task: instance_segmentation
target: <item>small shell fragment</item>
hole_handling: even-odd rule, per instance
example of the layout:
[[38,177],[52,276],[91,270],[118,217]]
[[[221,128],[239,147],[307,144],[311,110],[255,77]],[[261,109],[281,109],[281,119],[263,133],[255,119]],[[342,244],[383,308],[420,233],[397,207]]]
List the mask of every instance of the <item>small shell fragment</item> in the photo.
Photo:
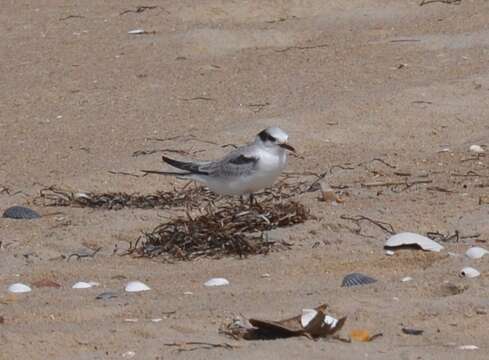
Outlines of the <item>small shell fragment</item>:
[[136,29],[128,31],[128,34],[133,35],[138,35],[145,34],[145,30],[143,29]]
[[384,246],[388,248],[404,246],[416,245],[425,251],[440,252],[444,247],[427,237],[417,234],[408,232],[404,232],[395,235],[389,238],[386,242]]
[[324,182],[320,182],[320,188],[322,197],[321,200],[327,202],[335,202],[337,199],[335,192],[328,184]]
[[145,284],[139,281],[132,281],[126,284],[125,291],[128,292],[139,292],[151,290],[152,289]]
[[476,246],[468,249],[465,254],[468,257],[472,259],[478,259],[483,257],[484,255],[489,254],[489,251],[481,247]]
[[469,148],[470,151],[477,154],[480,154],[485,152],[484,148],[483,148],[479,145],[473,144],[475,145],[471,145]]
[[33,219],[37,219],[41,217],[37,212],[29,208],[21,206],[14,206],[5,210],[2,216],[5,218],[16,219],[25,219],[29,220]]
[[408,276],[403,278],[402,277],[401,282],[408,282],[413,280],[413,278]]
[[106,292],[104,292],[97,295],[96,298],[98,300],[107,300],[118,297],[118,294],[114,292],[108,291]]
[[362,342],[366,342],[370,341],[371,337],[368,331],[363,329],[353,329],[349,334],[351,339],[357,341]]
[[83,289],[90,288],[99,284],[92,282],[77,282],[71,287],[74,289]]
[[395,252],[391,250],[386,250],[385,253],[385,255],[390,256],[396,255],[395,254]]
[[32,291],[32,289],[28,286],[24,284],[20,283],[15,283],[13,284],[12,284],[8,287],[8,291],[12,293],[26,293]]
[[360,286],[369,284],[377,282],[377,280],[373,278],[363,274],[359,273],[352,273],[347,275],[343,278],[343,280],[341,286],[342,287],[347,287]]
[[132,358],[137,354],[133,351],[127,351],[122,354],[122,358],[128,359]]
[[460,271],[460,275],[463,277],[470,278],[474,278],[480,276],[480,272],[477,270],[471,267],[465,267]]
[[228,280],[224,278],[212,278],[210,279],[204,283],[204,286],[209,287],[226,286],[230,284]]
[[458,349],[463,350],[477,350],[480,348],[475,345],[461,345],[463,346],[459,346]]

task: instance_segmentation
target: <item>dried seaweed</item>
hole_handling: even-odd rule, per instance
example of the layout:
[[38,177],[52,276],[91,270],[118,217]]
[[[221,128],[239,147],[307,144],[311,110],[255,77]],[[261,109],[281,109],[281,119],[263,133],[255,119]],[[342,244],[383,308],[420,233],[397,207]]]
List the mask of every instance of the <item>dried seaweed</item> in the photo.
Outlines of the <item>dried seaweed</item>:
[[[40,190],[40,195],[33,200],[36,205],[47,206],[78,207],[98,208],[112,210],[118,210],[124,208],[133,208],[150,209],[154,208],[165,209],[180,207],[195,208],[199,207],[203,204],[217,201],[221,197],[202,187],[197,187],[187,186],[189,183],[182,188],[169,191],[160,191],[151,194],[147,194],[116,192],[104,192],[100,193],[90,192],[79,192],[63,189],[53,186]],[[307,182],[290,182],[285,179],[278,183],[275,187],[256,194],[257,198],[266,201],[283,199],[287,199],[305,192],[308,186]]]
[[212,201],[218,197],[201,187],[196,188],[192,187],[187,188],[180,191],[175,190],[171,191],[159,191],[153,194],[146,194],[144,195],[135,193],[131,194],[119,192],[98,193],[82,192],[75,192],[56,188],[52,186],[41,190],[39,196],[34,201],[35,204],[46,206],[59,206],[82,207],[96,208],[116,210],[124,208],[140,208],[145,209],[158,208],[163,209],[182,206],[196,207],[200,205],[202,201]]
[[139,256],[150,257],[163,255],[168,258],[183,260],[189,260],[204,256],[217,258],[227,255],[237,255],[241,257],[251,254],[266,254],[273,248],[285,248],[290,245],[284,242],[270,241],[264,232],[280,227],[285,227],[305,222],[310,216],[309,211],[301,204],[295,201],[277,202],[269,198],[249,207],[246,203],[227,202],[218,206],[205,208],[200,216],[192,217],[188,211],[185,217],[181,217],[158,226],[150,232],[143,234],[134,245],[129,249],[128,254]]

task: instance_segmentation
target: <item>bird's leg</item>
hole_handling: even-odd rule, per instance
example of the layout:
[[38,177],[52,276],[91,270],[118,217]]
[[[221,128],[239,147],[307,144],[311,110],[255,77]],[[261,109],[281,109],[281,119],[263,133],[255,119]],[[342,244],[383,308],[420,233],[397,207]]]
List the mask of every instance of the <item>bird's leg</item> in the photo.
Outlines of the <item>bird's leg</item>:
[[251,193],[249,194],[250,208],[252,208],[254,204],[255,202],[256,204],[256,201],[254,197],[253,193]]

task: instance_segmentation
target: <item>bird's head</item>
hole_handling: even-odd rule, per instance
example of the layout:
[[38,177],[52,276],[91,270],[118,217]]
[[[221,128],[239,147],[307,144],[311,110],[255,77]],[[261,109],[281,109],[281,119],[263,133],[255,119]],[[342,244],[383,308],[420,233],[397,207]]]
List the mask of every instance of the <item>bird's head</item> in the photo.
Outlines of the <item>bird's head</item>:
[[263,130],[258,134],[256,138],[256,142],[263,145],[263,146],[268,148],[279,147],[286,150],[290,151],[295,152],[295,150],[291,145],[287,144],[288,136],[286,132],[281,129],[277,127],[270,127]]

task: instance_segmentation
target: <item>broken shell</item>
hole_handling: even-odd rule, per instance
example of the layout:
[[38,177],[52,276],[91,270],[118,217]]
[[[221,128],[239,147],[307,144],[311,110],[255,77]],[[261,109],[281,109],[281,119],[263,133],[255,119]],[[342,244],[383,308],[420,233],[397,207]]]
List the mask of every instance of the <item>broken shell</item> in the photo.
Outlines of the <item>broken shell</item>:
[[303,309],[302,312],[301,320],[301,324],[303,328],[306,328],[309,323],[316,317],[318,313],[317,310],[313,309]]
[[427,237],[417,234],[408,232],[404,232],[395,235],[389,238],[386,242],[384,246],[388,248],[395,247],[414,245],[419,246],[422,250],[429,251],[438,252],[442,250],[444,247]]
[[480,276],[480,272],[477,270],[471,267],[465,267],[460,271],[460,275],[463,277],[470,278],[474,278]]
[[468,257],[472,259],[477,259],[481,258],[485,255],[489,253],[489,251],[481,247],[479,247],[475,246],[468,249],[465,254]]
[[15,284],[11,284],[8,288],[8,291],[14,293],[24,293],[32,291],[30,287],[24,284],[20,283],[13,283]]
[[128,292],[139,292],[151,290],[152,289],[145,284],[139,281],[132,281],[126,284],[125,291]]
[[118,296],[118,294],[114,292],[108,291],[106,292],[104,292],[97,295],[96,298],[98,300],[108,300],[113,298],[117,298]]
[[40,218],[41,216],[35,211],[29,208],[21,206],[14,206],[5,210],[2,216],[5,218],[16,219],[28,219],[28,220]]
[[403,278],[402,277],[401,282],[408,282],[412,280],[413,280],[413,278],[408,276]]
[[90,282],[77,282],[71,287],[74,289],[83,289],[90,288],[94,286],[98,285],[98,283]]
[[385,255],[390,256],[396,255],[395,254],[395,252],[391,250],[386,250],[385,253]]
[[327,315],[324,318],[324,323],[330,326],[331,328],[335,328],[336,327],[338,323],[338,319],[335,318],[331,316]]
[[229,285],[230,284],[228,280],[224,278],[212,278],[210,279],[204,283],[204,286],[208,287],[225,286]]
[[335,202],[337,199],[336,195],[334,191],[329,185],[324,182],[320,182],[320,188],[322,196],[321,200],[322,200],[326,202]]
[[363,329],[353,329],[349,334],[351,339],[357,341],[363,342],[367,342],[370,341],[371,337],[368,331]]
[[483,148],[479,145],[473,144],[475,145],[471,145],[469,149],[470,151],[475,153],[480,154],[485,152],[484,148]]
[[[303,309],[302,312],[301,320],[301,324],[303,328],[306,328],[313,319],[318,315],[318,311],[314,309]],[[328,325],[331,328],[335,328],[338,323],[337,319],[329,315],[325,315],[323,320],[324,324]]]
[[342,287],[349,287],[365,285],[377,282],[377,280],[375,279],[360,273],[352,273],[347,275],[343,278],[343,280],[341,286]]

